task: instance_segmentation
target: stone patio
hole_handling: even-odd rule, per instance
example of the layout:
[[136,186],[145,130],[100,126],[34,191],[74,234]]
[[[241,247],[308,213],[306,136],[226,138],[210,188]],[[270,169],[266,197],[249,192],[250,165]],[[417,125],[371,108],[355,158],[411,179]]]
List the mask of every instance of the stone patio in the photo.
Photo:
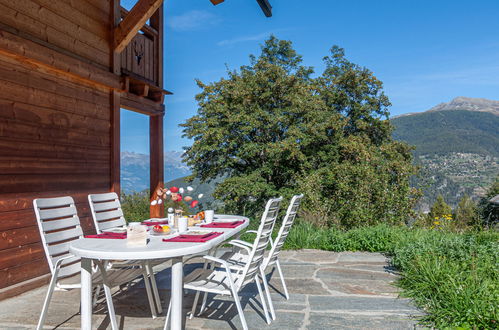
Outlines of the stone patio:
[[[417,317],[422,314],[409,301],[398,297],[397,288],[392,285],[398,277],[388,265],[386,256],[375,253],[356,253],[348,252],[338,253],[314,250],[282,251],[281,261],[291,299],[286,300],[281,292],[282,288],[277,273],[269,274],[274,305],[276,309],[277,319],[270,325],[266,325],[255,287],[248,286],[242,293],[242,302],[249,329],[416,329]],[[162,329],[165,317],[151,318],[146,296],[140,281],[130,289],[116,292],[114,300],[119,323],[122,329]],[[46,290],[46,286],[0,302],[0,329],[33,329],[37,322]],[[235,306],[229,298],[209,296],[207,309],[202,315],[186,321],[186,329],[240,329],[241,327]],[[78,329],[80,324],[79,313],[79,289],[68,292],[56,292],[53,297],[46,323],[47,328],[68,329]],[[163,298],[164,315],[169,302],[170,269],[166,266],[157,276],[159,287]],[[94,310],[93,324],[96,329],[110,328],[109,320],[106,315],[105,303],[101,303]],[[194,294],[188,293],[184,299],[186,312],[191,309]],[[187,272],[200,264],[192,264],[185,266]]]

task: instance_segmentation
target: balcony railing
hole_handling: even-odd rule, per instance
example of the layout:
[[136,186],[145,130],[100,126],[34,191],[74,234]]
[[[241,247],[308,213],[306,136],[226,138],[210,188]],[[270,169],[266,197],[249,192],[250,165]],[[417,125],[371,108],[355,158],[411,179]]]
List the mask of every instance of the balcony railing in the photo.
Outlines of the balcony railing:
[[[160,36],[158,31],[149,25],[144,25],[144,26],[123,51],[121,54],[121,66],[123,75],[141,79],[150,84],[159,87],[159,72],[160,68],[159,49],[159,40]],[[121,15],[122,19],[129,13],[123,6],[121,9]]]

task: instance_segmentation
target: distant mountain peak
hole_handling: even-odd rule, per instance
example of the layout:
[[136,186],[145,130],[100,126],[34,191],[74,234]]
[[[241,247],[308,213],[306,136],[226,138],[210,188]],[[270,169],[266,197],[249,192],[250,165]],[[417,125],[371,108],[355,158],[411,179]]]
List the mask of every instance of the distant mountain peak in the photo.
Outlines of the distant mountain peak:
[[475,98],[460,96],[455,98],[449,102],[445,103],[441,103],[435,106],[428,110],[429,111],[463,110],[471,111],[486,112],[492,113],[499,116],[499,101],[492,100],[481,98]]

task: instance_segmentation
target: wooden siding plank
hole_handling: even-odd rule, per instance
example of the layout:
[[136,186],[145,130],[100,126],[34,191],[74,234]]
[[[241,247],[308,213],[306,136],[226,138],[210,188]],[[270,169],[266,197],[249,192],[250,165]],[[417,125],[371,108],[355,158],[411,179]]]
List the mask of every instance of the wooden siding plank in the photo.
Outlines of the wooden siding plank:
[[12,248],[30,244],[40,242],[40,237],[39,232],[37,226],[29,226],[31,227],[26,227],[15,229],[8,230],[0,232],[0,250]]
[[55,159],[79,160],[83,163],[87,160],[108,162],[110,161],[109,148],[84,146],[67,143],[60,143],[56,145],[50,143],[39,141],[35,141],[27,139],[16,139],[2,138],[0,141],[0,146],[3,156],[18,157],[24,157],[31,159],[41,157],[49,157]]
[[45,108],[41,108],[33,105],[10,101],[0,100],[0,118],[13,120],[26,123],[27,124],[37,124],[57,127],[74,130],[79,132],[99,135],[100,134],[108,134],[110,130],[110,122],[103,119],[99,119],[77,114],[69,112],[64,112]]
[[49,272],[48,264],[45,257],[44,257],[28,263],[0,270],[0,288],[4,288],[17,283],[39,276],[43,275]]
[[84,189],[97,188],[106,189],[110,186],[109,175],[85,174],[63,175],[46,175],[42,178],[38,175],[25,174],[13,176],[0,174],[0,194],[5,193],[12,193],[31,192],[35,193],[39,191],[53,191],[75,189]]
[[109,5],[107,1],[101,2],[99,7],[97,7],[93,4],[88,1],[82,0],[70,0],[69,3],[70,6],[75,9],[81,14],[86,16],[91,17],[95,20],[102,23],[107,24],[109,19]]
[[21,138],[48,143],[57,143],[62,140],[73,145],[107,147],[105,146],[110,146],[110,139],[109,134],[102,134],[98,136],[91,134],[83,133],[69,129],[68,129],[46,125],[30,123],[25,123],[13,120],[3,119],[0,123],[0,137],[7,137],[11,139]]
[[3,80],[0,75],[0,99],[23,103],[32,104],[40,107],[74,113],[104,120],[109,120],[109,104],[97,104],[81,100],[67,96],[58,95],[53,93],[42,90]]
[[[71,20],[57,14],[52,10],[31,0],[16,1],[8,0],[2,0],[6,6],[20,14],[24,15],[21,19],[20,23],[16,21],[11,22],[5,21],[15,28],[31,34],[35,37],[72,52],[102,65],[109,66],[109,34],[107,30],[108,25],[104,23],[97,23],[88,25],[84,28]],[[31,19],[39,22],[38,26],[40,29],[40,24],[44,24],[46,28],[35,30],[31,27],[26,27],[26,23]],[[51,2],[59,8],[64,3],[59,2]],[[77,45],[76,41],[82,42],[85,46]],[[75,10],[73,9],[69,15],[74,16]],[[87,31],[90,26],[93,31]],[[87,18],[88,21],[92,21],[92,18]],[[95,34],[97,30],[101,34]],[[101,57],[100,53],[106,55]]]
[[97,88],[103,88],[120,90],[120,81],[119,77],[108,71],[100,69],[94,65],[84,62],[76,58],[59,52],[41,44],[22,38],[11,33],[0,29],[0,54],[17,60],[25,63],[34,65],[34,69],[45,71],[60,76],[78,81],[80,83],[85,83]]
[[33,243],[8,249],[0,250],[0,269],[4,269],[31,262],[40,259],[45,258],[45,253],[41,242]]

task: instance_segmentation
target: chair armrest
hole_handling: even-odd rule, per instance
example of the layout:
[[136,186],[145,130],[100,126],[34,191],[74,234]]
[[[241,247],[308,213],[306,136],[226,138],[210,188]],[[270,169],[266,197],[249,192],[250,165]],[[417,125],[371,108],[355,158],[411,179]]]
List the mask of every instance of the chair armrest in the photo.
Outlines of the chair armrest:
[[208,256],[203,256],[204,259],[221,264],[229,274],[230,272],[230,267],[227,261],[222,259],[206,255]]
[[244,233],[253,233],[257,234],[257,231],[255,230],[248,230]]
[[250,251],[251,253],[252,246],[251,244],[240,240],[231,240],[233,241],[229,241],[228,244],[241,248],[247,251],[249,255]]
[[69,255],[61,258],[57,260],[54,266],[55,269],[61,268],[60,267],[63,261],[67,259],[74,258],[75,256],[70,254]]

